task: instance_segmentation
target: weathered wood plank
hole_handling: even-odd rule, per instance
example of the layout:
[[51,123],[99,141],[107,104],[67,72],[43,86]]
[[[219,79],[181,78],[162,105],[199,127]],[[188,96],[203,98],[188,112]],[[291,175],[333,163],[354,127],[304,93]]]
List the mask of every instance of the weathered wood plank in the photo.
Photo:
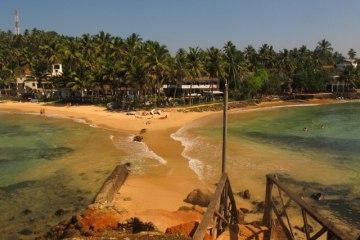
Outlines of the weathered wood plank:
[[224,173],[221,178],[217,186],[216,190],[204,215],[202,220],[199,225],[193,237],[194,240],[203,240],[204,237],[208,227],[211,223],[214,217],[215,211],[218,209],[216,209],[219,204],[223,190],[227,179],[227,175],[228,174]]
[[355,236],[348,235],[350,234],[339,229],[332,223],[325,218],[324,218],[319,214],[317,210],[312,207],[302,199],[296,194],[290,190],[273,175],[267,175],[267,179],[276,185],[304,210],[306,211],[306,213],[319,223],[321,225],[338,238],[344,240],[353,240]]
[[274,202],[273,201],[272,199],[271,202],[272,208],[280,224],[286,235],[289,240],[294,240],[294,236],[293,235],[291,231],[290,233],[290,231],[285,224],[280,214],[280,212],[277,208]]
[[121,187],[124,183],[128,176],[130,171],[130,165],[129,163],[121,165],[118,165],[108,177],[103,184],[101,188],[97,194],[94,200],[94,203],[103,204],[109,203],[113,201],[115,194],[119,191]]

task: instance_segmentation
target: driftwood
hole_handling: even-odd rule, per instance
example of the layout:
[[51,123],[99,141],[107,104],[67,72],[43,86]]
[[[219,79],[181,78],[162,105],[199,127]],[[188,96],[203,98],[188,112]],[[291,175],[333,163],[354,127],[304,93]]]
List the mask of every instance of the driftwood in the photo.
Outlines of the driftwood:
[[103,204],[112,202],[116,193],[120,190],[121,186],[123,185],[129,174],[130,170],[130,163],[126,163],[126,164],[116,166],[116,167],[106,180],[100,190],[97,194],[95,198],[94,203],[96,203]]

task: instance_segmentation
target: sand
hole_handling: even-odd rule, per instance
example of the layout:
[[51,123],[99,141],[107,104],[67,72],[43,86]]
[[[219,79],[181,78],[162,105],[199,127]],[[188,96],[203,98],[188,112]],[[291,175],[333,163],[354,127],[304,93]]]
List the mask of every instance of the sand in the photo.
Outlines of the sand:
[[[189,168],[188,163],[181,155],[183,149],[180,143],[171,138],[170,134],[175,132],[183,126],[190,123],[195,120],[215,114],[221,114],[218,112],[182,112],[175,108],[171,109],[163,109],[161,115],[152,115],[142,116],[143,111],[138,111],[134,113],[137,115],[128,115],[123,112],[108,112],[104,107],[90,106],[73,106],[69,107],[65,106],[51,105],[40,103],[25,103],[8,101],[0,102],[0,111],[8,111],[40,113],[40,109],[45,108],[45,112],[47,116],[60,116],[70,118],[84,119],[88,122],[101,127],[132,133],[137,133],[142,129],[148,129],[144,135],[144,141],[149,147],[152,150],[167,161],[166,167],[152,174],[140,175],[131,175],[117,195],[115,202],[119,208],[125,208],[129,215],[149,216],[149,211],[175,211],[180,207],[184,205],[183,200],[190,191],[196,188],[206,189],[212,191],[215,185],[208,185],[201,181],[193,171]],[[327,104],[337,102],[336,100],[319,100],[315,99],[306,101],[287,101],[265,102],[260,104],[239,109],[233,109],[229,112],[252,111],[267,108],[313,104]]]

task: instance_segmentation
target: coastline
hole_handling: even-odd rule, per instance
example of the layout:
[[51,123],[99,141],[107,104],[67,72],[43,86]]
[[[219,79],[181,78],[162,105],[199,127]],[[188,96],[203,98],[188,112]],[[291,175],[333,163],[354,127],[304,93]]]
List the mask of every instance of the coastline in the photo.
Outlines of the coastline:
[[[184,126],[196,120],[212,115],[221,113],[218,111],[196,112],[180,112],[178,108],[168,109],[164,109],[162,115],[166,114],[168,118],[162,119],[158,116],[148,119],[151,116],[143,116],[139,118],[142,111],[136,112],[137,116],[131,115],[127,115],[123,112],[108,112],[104,108],[93,106],[74,106],[70,107],[62,106],[55,106],[39,103],[23,103],[6,101],[0,103],[0,111],[4,111],[26,113],[39,114],[41,108],[45,108],[47,116],[63,117],[79,121],[80,118],[86,123],[93,124],[102,127],[131,134],[138,134],[141,129],[147,129],[143,140],[149,149],[167,161],[166,165],[155,173],[143,175],[131,175],[126,182],[115,199],[115,205],[125,209],[130,217],[132,215],[144,216],[147,218],[153,218],[160,209],[171,211],[176,211],[179,207],[184,205],[183,200],[189,192],[196,188],[209,190],[214,187],[206,184],[198,178],[194,171],[189,168],[187,159],[182,156],[184,148],[180,142],[173,139],[171,135]],[[265,102],[256,105],[230,110],[230,114],[240,112],[257,111],[267,109],[283,107],[309,106],[325,104],[341,103],[346,101],[341,101],[330,99],[315,99],[304,101],[287,101]],[[149,217],[149,210],[158,210],[152,212]],[[148,120],[152,124],[146,124]]]

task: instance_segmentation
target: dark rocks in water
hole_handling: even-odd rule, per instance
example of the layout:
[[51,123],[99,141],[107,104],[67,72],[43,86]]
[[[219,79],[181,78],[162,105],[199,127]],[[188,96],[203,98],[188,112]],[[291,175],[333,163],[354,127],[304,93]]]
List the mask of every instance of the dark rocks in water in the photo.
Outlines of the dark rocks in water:
[[[308,233],[312,233],[314,232],[314,228],[309,224],[306,225]],[[304,233],[306,233],[305,225],[301,227],[297,226],[294,227]]]
[[74,215],[76,216],[72,216],[70,220],[66,220],[62,221],[58,224],[55,226],[51,227],[49,232],[46,235],[46,239],[59,239],[70,238],[80,236],[83,231],[83,227],[81,223],[81,219],[82,219],[80,215]]
[[7,193],[12,193],[18,190],[25,188],[32,187],[35,183],[36,185],[37,181],[24,181],[16,183],[3,187],[0,187],[0,191],[1,190]]
[[241,191],[238,193],[236,194],[239,196],[243,198],[244,199],[250,199],[251,197],[250,191],[247,189],[245,191]]
[[128,219],[126,222],[118,224],[118,229],[123,231],[126,232],[136,234],[145,231],[154,231],[155,229],[155,227],[153,223],[149,222],[143,222],[139,219],[135,217],[135,218]]
[[189,203],[193,205],[198,205],[202,207],[206,207],[209,205],[210,201],[210,197],[209,195],[204,193],[199,189],[196,189],[191,192],[190,192],[184,201],[184,202]]
[[141,129],[139,133],[140,134],[145,134],[147,130],[148,129],[143,128],[145,129]]
[[28,236],[33,234],[33,231],[31,229],[25,228],[18,232],[21,236],[22,235]]
[[138,142],[142,142],[143,138],[142,136],[136,135],[133,139],[133,141]]
[[32,210],[28,209],[26,209],[21,212],[25,215],[27,215],[32,213]]
[[319,192],[320,193],[313,193],[311,196],[311,198],[317,201],[324,200],[324,194],[323,194]]
[[56,216],[61,216],[65,214],[65,210],[63,209],[58,209],[55,213]]

